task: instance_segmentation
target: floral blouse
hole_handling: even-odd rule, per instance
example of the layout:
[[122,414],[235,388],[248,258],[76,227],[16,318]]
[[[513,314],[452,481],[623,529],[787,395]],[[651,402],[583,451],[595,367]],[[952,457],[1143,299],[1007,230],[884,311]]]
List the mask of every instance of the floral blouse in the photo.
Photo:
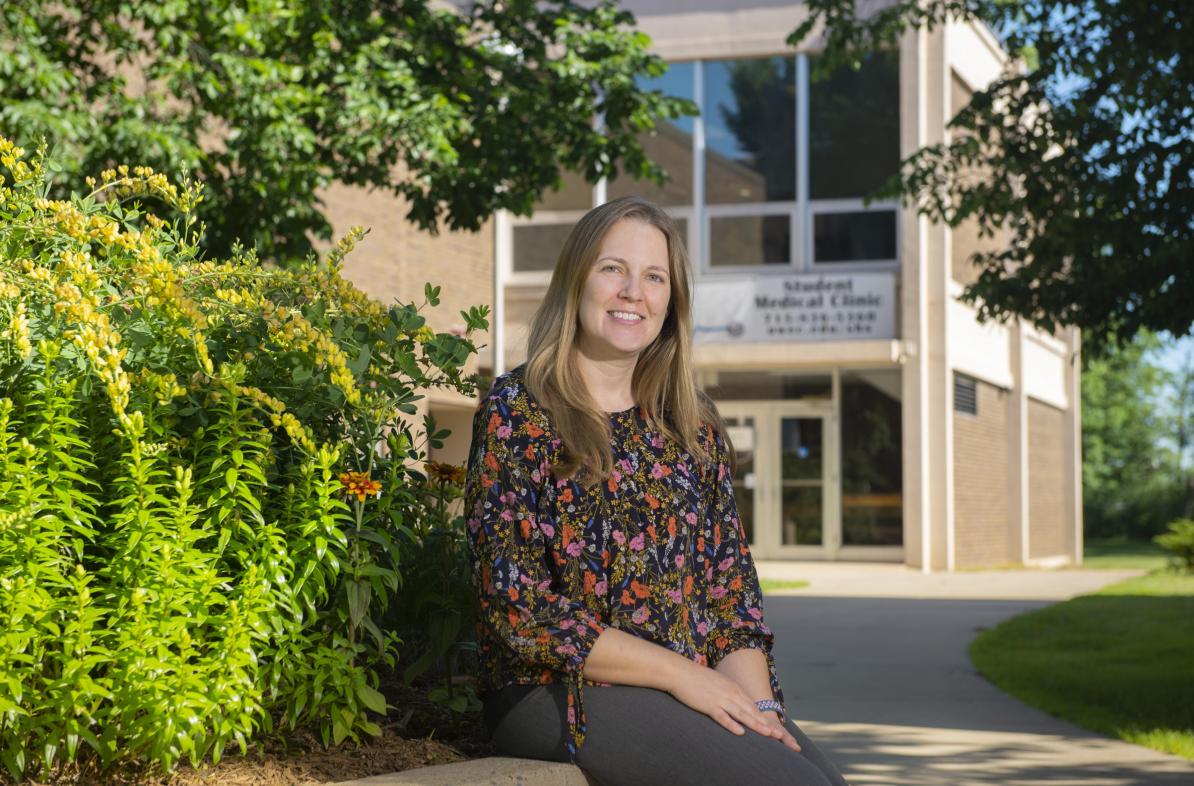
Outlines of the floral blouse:
[[773,635],[764,623],[758,579],[736,509],[726,443],[711,425],[705,424],[699,437],[712,459],[704,466],[672,440],[652,431],[638,407],[610,414],[613,471],[608,479],[587,491],[571,479],[557,478],[551,469],[562,443],[554,436],[549,415],[527,394],[520,367],[497,378],[475,414],[465,493],[465,511],[472,561],[472,578],[479,600],[478,635],[482,694],[514,684],[567,683],[568,752],[574,760],[586,732],[581,686],[606,684],[582,678],[585,659],[607,625],[637,635],[710,667],[735,650],[754,647],[766,653],[774,698],[783,701],[771,653]]

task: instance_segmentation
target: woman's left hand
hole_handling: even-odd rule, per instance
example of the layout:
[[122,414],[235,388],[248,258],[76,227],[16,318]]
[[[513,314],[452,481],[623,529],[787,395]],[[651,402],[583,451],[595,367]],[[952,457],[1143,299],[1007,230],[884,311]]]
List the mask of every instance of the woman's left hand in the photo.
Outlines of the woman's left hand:
[[762,713],[768,724],[779,731],[781,735],[778,739],[788,747],[797,752],[801,752],[801,747],[794,737],[788,730],[786,726],[780,719],[778,713],[771,711],[767,711]]

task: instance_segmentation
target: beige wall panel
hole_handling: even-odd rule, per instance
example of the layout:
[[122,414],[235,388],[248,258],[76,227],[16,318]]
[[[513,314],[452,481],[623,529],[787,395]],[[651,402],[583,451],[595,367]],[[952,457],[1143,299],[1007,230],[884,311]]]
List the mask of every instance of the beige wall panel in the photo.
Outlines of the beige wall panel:
[[444,407],[433,412],[438,427],[450,429],[453,436],[445,441],[443,448],[430,450],[430,458],[436,461],[463,466],[467,461],[471,438],[472,418],[476,411]]
[[1005,390],[978,379],[976,383],[977,415],[953,412],[955,566],[959,568],[993,566],[1009,561],[1008,527],[1009,481],[1008,440],[1007,436],[1009,407],[1008,394]]
[[1029,558],[1034,559],[1064,555],[1067,550],[1067,519],[1065,478],[1064,411],[1030,398],[1028,402],[1029,454],[1028,488],[1029,500]]

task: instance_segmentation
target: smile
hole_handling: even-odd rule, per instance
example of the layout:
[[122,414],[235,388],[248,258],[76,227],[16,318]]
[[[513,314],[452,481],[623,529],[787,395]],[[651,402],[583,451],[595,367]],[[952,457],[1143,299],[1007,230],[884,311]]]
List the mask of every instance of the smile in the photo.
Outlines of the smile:
[[629,323],[637,323],[645,318],[641,316],[632,312],[616,311],[610,311],[609,314],[614,317],[617,321]]

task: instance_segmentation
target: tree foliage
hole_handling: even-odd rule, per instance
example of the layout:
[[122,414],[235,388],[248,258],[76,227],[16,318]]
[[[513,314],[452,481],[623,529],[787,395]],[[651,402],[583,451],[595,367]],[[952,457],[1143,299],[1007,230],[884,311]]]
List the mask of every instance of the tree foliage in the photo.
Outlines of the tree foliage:
[[27,147],[46,137],[59,147],[53,156],[73,175],[97,172],[115,163],[135,160],[164,172],[187,172],[203,183],[206,199],[200,210],[209,252],[224,256],[239,237],[267,258],[299,258],[310,250],[312,238],[329,239],[331,230],[317,194],[332,181],[384,189],[407,199],[410,219],[424,229],[475,229],[498,208],[526,215],[543,190],[558,183],[560,168],[583,171],[593,181],[618,166],[637,176],[658,177],[660,170],[645,158],[636,136],[660,118],[676,117],[690,105],[637,86],[635,77],[661,75],[665,64],[647,51],[648,38],[632,29],[633,18],[610,0],[594,5],[566,1],[487,0],[456,9],[424,0],[277,0],[129,3],[122,0],[11,0],[0,7],[0,131]]
[[1143,332],[1123,347],[1109,347],[1102,357],[1085,356],[1082,378],[1082,438],[1084,519],[1087,534],[1096,537],[1128,536],[1138,538],[1161,533],[1172,518],[1181,514],[1185,500],[1185,482],[1180,476],[1178,455],[1167,445],[1174,432],[1174,422],[1157,404],[1167,385],[1167,372],[1152,361],[1161,342],[1152,334]]
[[962,297],[977,307],[983,319],[1017,315],[1050,332],[1058,325],[1076,325],[1085,332],[1091,350],[1127,340],[1142,329],[1185,335],[1194,323],[1194,181],[1194,42],[1185,0],[898,0],[863,18],[855,18],[855,0],[808,0],[809,18],[788,39],[796,45],[824,24],[825,57],[816,60],[819,72],[857,60],[861,52],[896,44],[905,30],[940,26],[950,18],[979,19],[999,32],[1006,50],[1019,57],[950,121],[951,141],[925,147],[902,162],[901,173],[881,190],[881,196],[901,196],[928,216],[956,226],[973,217],[983,233],[1008,232],[1011,241],[1005,247],[975,255],[982,272]]

